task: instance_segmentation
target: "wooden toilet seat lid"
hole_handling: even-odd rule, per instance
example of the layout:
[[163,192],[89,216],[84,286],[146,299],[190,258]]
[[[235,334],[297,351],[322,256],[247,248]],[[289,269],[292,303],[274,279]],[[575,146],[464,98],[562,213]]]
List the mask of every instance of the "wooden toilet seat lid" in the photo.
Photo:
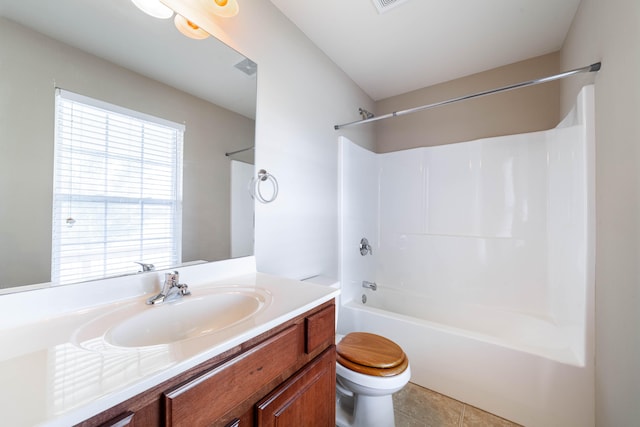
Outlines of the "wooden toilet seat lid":
[[401,373],[408,367],[408,360],[404,352],[397,344],[390,340],[381,336],[374,334],[362,332],[354,332],[345,336],[336,346],[338,362],[344,366],[355,371],[370,375],[383,376],[393,376]]

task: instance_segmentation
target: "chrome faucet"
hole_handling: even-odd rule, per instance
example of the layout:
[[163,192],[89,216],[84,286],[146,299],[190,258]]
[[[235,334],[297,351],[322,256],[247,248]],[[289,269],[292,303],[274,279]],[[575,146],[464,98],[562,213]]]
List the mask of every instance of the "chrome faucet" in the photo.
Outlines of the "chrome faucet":
[[155,270],[155,266],[153,264],[140,262],[135,262],[135,263],[140,265],[142,270],[140,271],[139,272],[139,273],[144,272],[148,272],[153,271]]
[[377,289],[377,285],[375,282],[365,281],[363,279],[362,283],[362,287],[365,288],[372,289],[370,290],[376,291]]
[[171,272],[165,273],[165,277],[163,287],[161,292],[148,300],[147,301],[147,305],[156,305],[185,296],[189,295],[191,294],[186,284],[179,284],[179,275],[178,271]]

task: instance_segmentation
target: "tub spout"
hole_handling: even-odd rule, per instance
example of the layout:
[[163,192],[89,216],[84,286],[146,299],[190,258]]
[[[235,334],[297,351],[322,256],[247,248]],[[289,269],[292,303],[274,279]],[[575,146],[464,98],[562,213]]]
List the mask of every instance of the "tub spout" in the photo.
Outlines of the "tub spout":
[[362,287],[365,288],[372,289],[370,290],[376,291],[377,289],[377,285],[375,282],[363,281],[362,283]]

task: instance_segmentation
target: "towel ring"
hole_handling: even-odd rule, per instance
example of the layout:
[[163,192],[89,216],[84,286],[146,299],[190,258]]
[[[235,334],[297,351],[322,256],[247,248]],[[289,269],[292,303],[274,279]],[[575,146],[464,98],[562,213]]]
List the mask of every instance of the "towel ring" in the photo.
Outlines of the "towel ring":
[[[265,204],[273,202],[277,197],[279,189],[278,183],[275,177],[262,168],[258,173],[257,177],[252,178],[249,184],[249,190],[251,197],[255,199],[261,203]],[[273,188],[273,193],[270,198],[264,196],[261,188],[261,184],[268,181],[270,182]]]

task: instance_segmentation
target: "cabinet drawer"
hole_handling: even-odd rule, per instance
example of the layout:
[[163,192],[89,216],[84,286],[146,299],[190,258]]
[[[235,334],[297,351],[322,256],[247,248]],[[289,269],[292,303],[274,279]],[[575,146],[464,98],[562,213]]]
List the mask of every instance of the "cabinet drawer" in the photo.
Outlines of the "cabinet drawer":
[[327,347],[334,344],[335,336],[335,305],[331,305],[305,318],[305,352],[309,354],[318,349]]
[[166,413],[166,426],[183,426],[208,425],[251,396],[254,392],[267,384],[296,363],[303,350],[301,325],[293,325],[234,359],[164,394]]

